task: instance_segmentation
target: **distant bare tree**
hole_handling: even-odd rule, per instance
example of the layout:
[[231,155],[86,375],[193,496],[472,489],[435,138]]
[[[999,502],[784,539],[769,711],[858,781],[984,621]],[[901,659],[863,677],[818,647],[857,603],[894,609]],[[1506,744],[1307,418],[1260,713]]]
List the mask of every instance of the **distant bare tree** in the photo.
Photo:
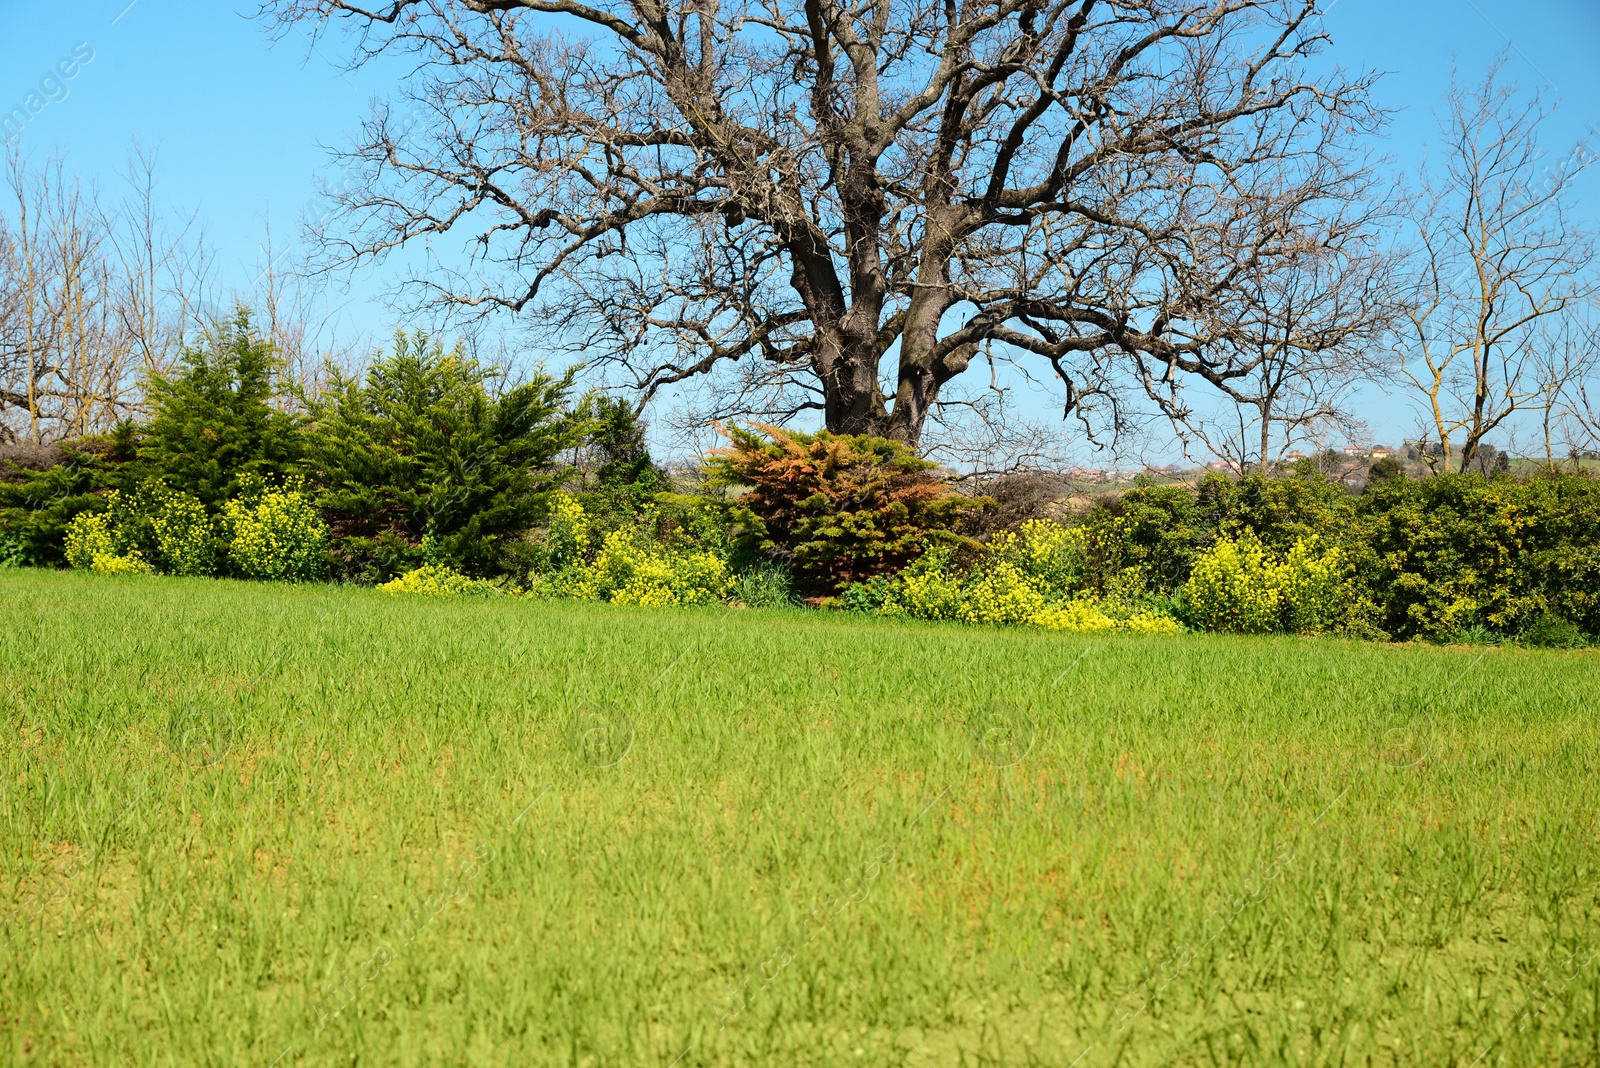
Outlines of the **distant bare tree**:
[[528,312],[552,335],[622,368],[643,396],[708,375],[722,377],[711,414],[820,412],[832,431],[882,433],[916,444],[947,385],[987,351],[1027,358],[1058,381],[1066,409],[1117,425],[1119,387],[1170,402],[1184,377],[1216,384],[1232,380],[1258,277],[1299,252],[1301,221],[1345,200],[1365,170],[1351,146],[1381,120],[1368,102],[1371,77],[1307,71],[1325,41],[1318,0],[728,0],[266,0],[263,11],[278,31],[343,21],[358,28],[357,65],[390,51],[409,57],[408,108],[380,108],[345,161],[360,178],[331,192],[342,212],[321,233],[332,265],[356,265],[460,232],[473,266],[453,275],[434,265],[413,280],[427,299],[455,308]]
[[1574,182],[1596,159],[1583,144],[1562,165],[1547,169],[1539,129],[1551,111],[1536,97],[1528,99],[1500,80],[1501,62],[1496,62],[1481,85],[1468,89],[1453,80],[1441,126],[1445,147],[1439,171],[1425,169],[1414,222],[1419,245],[1405,340],[1401,350],[1403,375],[1424,397],[1445,465],[1453,460],[1453,435],[1462,433],[1459,470],[1467,471],[1486,436],[1508,425],[1520,413],[1549,408],[1549,391],[1539,367],[1545,341],[1560,319],[1583,305],[1596,292],[1594,235],[1573,219]]
[[[1547,357],[1550,368],[1545,374],[1561,391],[1551,399],[1562,430],[1563,444],[1571,455],[1600,450],[1600,300],[1569,318]],[[1547,448],[1547,453],[1554,453],[1553,442]],[[1551,436],[1546,420],[1547,439]]]
[[1216,384],[1231,405],[1224,415],[1208,418],[1187,408],[1172,411],[1174,425],[1198,438],[1211,453],[1239,471],[1268,470],[1298,443],[1324,443],[1337,433],[1349,437],[1362,426],[1351,409],[1352,389],[1376,373],[1370,355],[1401,312],[1395,284],[1395,256],[1378,245],[1373,233],[1392,210],[1390,199],[1373,187],[1351,189],[1357,198],[1323,223],[1321,233],[1309,221],[1301,233],[1300,258],[1273,265],[1269,271],[1248,274],[1249,308],[1231,344],[1233,373]]
[[13,148],[5,159],[9,203],[0,213],[0,408],[0,437],[39,443],[106,430],[122,419],[141,412],[143,380],[169,369],[182,349],[184,338],[206,324],[201,310],[210,272],[209,259],[191,221],[168,228],[155,205],[154,158],[136,150],[129,167],[127,198],[107,205],[105,198],[70,175],[62,158],[55,157],[34,168]]
[[167,223],[156,202],[156,156],[136,146],[125,173],[127,196],[102,213],[102,223],[115,255],[116,287],[110,295],[120,321],[121,331],[131,346],[139,377],[168,372],[178,358],[185,338],[208,326],[206,310],[213,271],[212,259],[197,217],[191,216]]

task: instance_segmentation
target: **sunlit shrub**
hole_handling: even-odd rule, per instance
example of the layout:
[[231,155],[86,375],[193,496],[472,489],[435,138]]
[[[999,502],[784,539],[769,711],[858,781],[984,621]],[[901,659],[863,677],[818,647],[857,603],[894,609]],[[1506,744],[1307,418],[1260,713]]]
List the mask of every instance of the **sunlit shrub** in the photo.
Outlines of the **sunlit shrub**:
[[548,555],[548,562],[552,570],[583,563],[589,549],[591,521],[582,504],[573,496],[558,492],[552,497],[550,518],[545,539]]
[[129,531],[135,524],[125,517],[132,514],[131,503],[114,490],[106,495],[107,510],[103,512],[80,512],[67,527],[64,543],[66,560],[72,568],[112,574],[146,574],[153,570],[150,564],[140,557],[129,536]]
[[94,558],[91,569],[96,572],[110,574],[150,574],[154,570],[150,565],[137,557],[102,554]]
[[96,557],[116,555],[111,523],[107,514],[98,512],[82,512],[72,520],[67,529],[65,539],[65,556],[70,566],[76,569],[88,570],[92,568]]
[[166,573],[183,576],[205,576],[216,572],[216,554],[213,522],[199,499],[190,494],[172,490],[158,482],[141,488],[137,508],[146,518],[155,541],[157,557]]
[[633,530],[617,530],[607,535],[594,561],[584,569],[571,590],[572,595],[624,604],[660,606],[720,603],[726,598],[734,580],[725,561],[713,553],[675,550],[651,543]]
[[[553,497],[548,527],[539,548],[540,569],[530,576],[530,592],[536,595],[607,601],[620,604],[663,606],[720,603],[728,598],[738,580],[723,554],[703,548],[676,520],[660,523],[654,509],[641,511],[632,526],[606,532],[595,549],[594,521],[576,497],[560,493]],[[742,582],[746,592],[768,603],[787,603],[789,596],[780,572],[762,576],[745,576]],[[664,528],[668,541],[659,540],[654,532]]]
[[1274,571],[1273,578],[1279,593],[1283,629],[1291,632],[1305,634],[1321,633],[1334,629],[1347,608],[1347,568],[1343,552],[1335,547],[1318,552],[1314,538],[1297,541]]
[[1030,583],[1029,577],[1013,564],[1002,561],[975,572],[963,586],[954,617],[963,622],[984,625],[1014,625],[1028,622],[1045,608],[1045,597],[1042,591]]
[[1253,535],[1245,534],[1236,539],[1220,538],[1213,547],[1195,559],[1184,593],[1193,620],[1206,630],[1251,634],[1273,633],[1279,629],[1280,610],[1279,593],[1269,578],[1269,564],[1264,546]]
[[851,610],[931,620],[952,620],[979,625],[1029,625],[1049,630],[1072,632],[1126,631],[1156,634],[1176,634],[1183,628],[1175,619],[1151,606],[1098,600],[1078,590],[1083,578],[1082,543],[1076,531],[1048,521],[1031,521],[1016,532],[1002,532],[991,539],[970,569],[959,569],[949,548],[935,548],[891,578],[881,577],[848,587],[840,601]]
[[304,495],[295,490],[267,490],[252,499],[230,501],[225,509],[224,522],[231,536],[229,559],[234,569],[244,577],[269,580],[303,581],[321,578],[326,573],[328,561],[329,528],[316,509]]
[[151,566],[131,553],[119,553],[119,547],[111,517],[106,513],[82,512],[69,524],[66,535],[65,552],[69,563],[73,568],[111,574],[142,574],[151,572]]
[[1333,628],[1344,609],[1347,567],[1338,548],[1319,551],[1314,539],[1301,539],[1280,559],[1275,559],[1253,534],[1245,533],[1236,538],[1219,538],[1214,546],[1197,557],[1183,593],[1193,620],[1205,630],[1261,635],[1275,632],[1318,633]]
[[1110,631],[1118,628],[1119,623],[1091,602],[1085,601],[1073,601],[1061,606],[1052,606],[1041,609],[1026,621],[1030,624],[1047,630],[1088,633]]
[[754,550],[791,560],[796,584],[804,591],[830,595],[853,583],[898,570],[935,545],[957,539],[952,530],[961,515],[981,503],[954,490],[936,464],[920,459],[904,443],[865,435],[837,435],[824,431],[809,434],[758,424],[754,429],[728,428],[730,447],[713,453],[705,465],[711,485],[736,492],[737,518]]
[[498,596],[504,592],[491,582],[468,577],[447,566],[435,564],[429,564],[412,570],[393,580],[379,585],[377,589],[390,594],[411,594],[431,596],[481,595]]

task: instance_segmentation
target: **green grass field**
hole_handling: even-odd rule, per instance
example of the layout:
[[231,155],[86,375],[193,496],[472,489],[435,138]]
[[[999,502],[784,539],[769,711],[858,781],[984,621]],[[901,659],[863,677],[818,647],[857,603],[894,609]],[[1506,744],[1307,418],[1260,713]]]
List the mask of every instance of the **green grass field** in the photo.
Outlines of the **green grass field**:
[[1600,738],[1600,655],[1257,639],[1115,639],[893,624],[818,613],[620,609],[597,605],[393,598],[365,590],[0,571],[0,1063],[164,1065],[1079,1065],[1600,1065]]

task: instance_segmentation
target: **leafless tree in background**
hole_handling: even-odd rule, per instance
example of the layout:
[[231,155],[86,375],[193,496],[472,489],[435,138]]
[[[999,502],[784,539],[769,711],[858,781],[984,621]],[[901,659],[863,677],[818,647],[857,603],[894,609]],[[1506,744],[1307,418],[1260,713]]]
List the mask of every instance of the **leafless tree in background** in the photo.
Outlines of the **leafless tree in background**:
[[347,158],[363,179],[333,192],[341,211],[322,234],[331,264],[353,266],[455,233],[475,251],[469,271],[431,269],[414,279],[428,300],[459,308],[524,312],[593,359],[615,361],[644,396],[708,375],[719,383],[711,414],[820,412],[833,431],[882,433],[916,444],[947,386],[987,348],[1030,359],[1060,382],[1065,410],[1115,428],[1122,390],[1172,404],[1184,378],[1219,384],[1240,376],[1238,342],[1248,331],[1254,280],[1300,254],[1297,228],[1320,208],[1347,202],[1365,167],[1351,146],[1382,120],[1369,103],[1370,76],[1308,75],[1305,61],[1325,44],[1317,0],[987,0],[966,6],[918,0],[397,0],[368,7],[345,0],[268,0],[263,11],[278,30],[348,21],[360,31],[354,63],[397,52],[417,64],[404,89],[412,108],[380,108]]
[[[1600,450],[1600,300],[1569,318],[1547,358],[1549,367],[1544,376],[1558,389],[1549,399],[1562,431],[1562,444],[1574,459],[1585,453]],[[1548,455],[1554,452],[1548,414],[1545,424]]]
[[1415,218],[1419,248],[1412,302],[1401,352],[1403,376],[1423,395],[1446,466],[1453,460],[1453,436],[1462,434],[1459,469],[1466,472],[1486,436],[1510,425],[1520,415],[1550,409],[1547,376],[1540,370],[1546,342],[1562,318],[1582,307],[1596,293],[1594,236],[1573,219],[1573,182],[1596,158],[1583,144],[1562,165],[1547,169],[1538,133],[1550,110],[1537,98],[1527,99],[1501,80],[1498,62],[1479,86],[1468,88],[1453,80],[1441,126],[1445,145],[1439,171],[1425,170]]
[[14,148],[6,159],[7,205],[0,219],[0,438],[40,443],[105,431],[142,408],[142,383],[149,375],[169,370],[180,354],[185,336],[205,324],[203,309],[211,267],[192,220],[170,229],[155,206],[154,158],[136,151],[129,168],[127,198],[107,206],[104,197],[72,176],[59,156],[33,168]]
[[1194,435],[1211,453],[1238,471],[1268,470],[1297,444],[1324,445],[1336,436],[1357,437],[1363,429],[1352,409],[1354,388],[1381,372],[1370,358],[1401,312],[1401,293],[1396,289],[1397,256],[1376,237],[1396,207],[1374,182],[1350,189],[1354,198],[1336,214],[1309,221],[1284,241],[1299,240],[1298,254],[1257,273],[1246,271],[1241,286],[1249,294],[1235,334],[1228,342],[1234,374],[1216,383],[1225,402],[1220,416],[1174,406],[1169,415],[1182,436]]
[[117,288],[113,296],[124,334],[132,344],[140,376],[167,373],[179,358],[185,336],[206,323],[208,306],[216,302],[212,292],[213,260],[198,219],[194,215],[168,225],[156,203],[156,156],[136,146],[130,159],[126,176],[127,196],[102,214],[103,224],[116,254]]
[[37,174],[28,172],[21,158],[13,152],[7,160],[7,183],[14,199],[15,225],[9,226],[7,282],[21,291],[8,302],[18,311],[7,321],[7,335],[0,341],[7,377],[4,387],[8,409],[22,408],[21,420],[7,421],[12,433],[37,443],[47,438],[75,436],[114,417],[125,383],[125,355],[114,336],[117,324],[109,312],[111,279],[105,260],[107,242],[96,203],[77,181],[68,177],[60,160],[49,160]]
[[37,443],[106,430],[139,408],[140,383],[147,374],[165,370],[176,357],[193,310],[191,298],[205,265],[186,250],[186,230],[175,240],[160,232],[154,204],[153,162],[139,154],[130,169],[130,197],[107,211],[99,194],[70,175],[61,157],[53,158],[34,169],[14,150],[6,160],[9,207],[0,217],[0,253],[6,265],[0,291],[0,420],[7,436]]

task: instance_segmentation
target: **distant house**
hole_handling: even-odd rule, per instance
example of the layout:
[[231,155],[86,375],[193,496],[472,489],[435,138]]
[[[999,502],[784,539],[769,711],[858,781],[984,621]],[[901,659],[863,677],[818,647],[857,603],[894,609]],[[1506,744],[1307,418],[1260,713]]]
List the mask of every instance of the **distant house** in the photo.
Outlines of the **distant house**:
[[1372,459],[1393,458],[1396,454],[1395,450],[1382,446],[1376,446],[1371,450],[1370,455]]
[[1284,459],[1292,461],[1306,458],[1306,454],[1298,450],[1292,450],[1284,454]]
[[1351,444],[1344,447],[1342,451],[1345,456],[1355,458],[1365,458],[1369,453],[1368,447]]

